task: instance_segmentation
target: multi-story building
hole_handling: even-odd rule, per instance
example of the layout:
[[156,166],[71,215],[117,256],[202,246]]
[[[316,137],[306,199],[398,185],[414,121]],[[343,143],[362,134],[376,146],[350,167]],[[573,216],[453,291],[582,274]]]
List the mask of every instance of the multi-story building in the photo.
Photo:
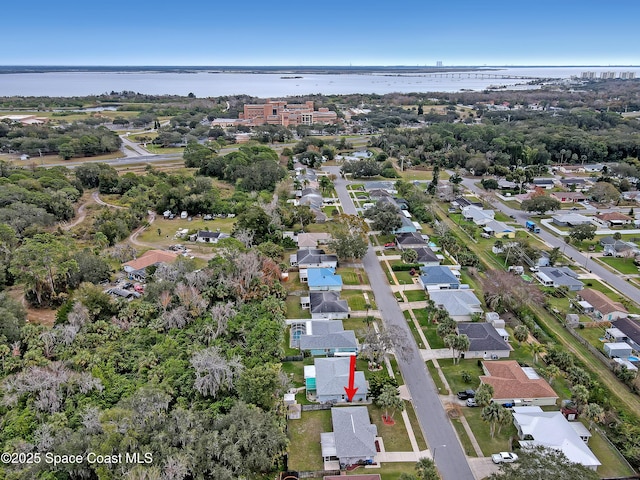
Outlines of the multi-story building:
[[243,113],[239,115],[240,119],[246,121],[242,123],[249,126],[256,126],[265,124],[289,126],[304,125],[310,125],[320,123],[336,123],[338,119],[336,112],[332,111],[325,107],[322,107],[315,111],[313,101],[308,101],[303,104],[293,104],[286,101],[273,101],[267,100],[266,104],[245,104]]

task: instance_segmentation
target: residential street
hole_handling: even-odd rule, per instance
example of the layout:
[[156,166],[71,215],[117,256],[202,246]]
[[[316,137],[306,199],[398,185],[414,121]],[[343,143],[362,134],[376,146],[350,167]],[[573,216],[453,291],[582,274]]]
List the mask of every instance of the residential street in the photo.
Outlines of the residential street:
[[[585,267],[614,289],[631,299],[637,302],[640,297],[640,290],[628,282],[623,275],[613,273],[591,259],[589,255],[579,251],[572,246],[568,244],[562,239],[541,228],[541,232],[537,235],[546,243],[552,247],[559,247],[569,257],[578,264]],[[509,207],[499,200],[493,200],[491,204],[493,208],[513,217],[523,228],[527,219],[528,220],[531,214],[520,210],[516,210]],[[487,192],[474,184],[480,180],[472,178],[464,178],[462,184],[469,190],[476,194],[486,195]]]
[[[380,312],[386,327],[397,329],[403,333],[406,345],[397,354],[397,362],[412,397],[417,416],[437,466],[444,480],[467,480],[475,479],[461,446],[439,398],[435,384],[428,374],[421,355],[408,327],[402,312],[391,290],[374,249],[370,246],[363,262]],[[356,210],[347,190],[347,182],[340,177],[339,167],[324,167],[325,171],[336,174],[335,187],[345,213],[356,214]]]

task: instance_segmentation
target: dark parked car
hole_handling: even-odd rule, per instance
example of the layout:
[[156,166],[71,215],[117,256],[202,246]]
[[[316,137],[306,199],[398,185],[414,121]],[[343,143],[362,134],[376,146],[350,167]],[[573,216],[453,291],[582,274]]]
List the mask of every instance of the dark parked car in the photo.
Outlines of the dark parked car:
[[457,393],[457,395],[458,399],[463,400],[464,400],[475,397],[475,391],[470,389],[469,390],[461,391]]

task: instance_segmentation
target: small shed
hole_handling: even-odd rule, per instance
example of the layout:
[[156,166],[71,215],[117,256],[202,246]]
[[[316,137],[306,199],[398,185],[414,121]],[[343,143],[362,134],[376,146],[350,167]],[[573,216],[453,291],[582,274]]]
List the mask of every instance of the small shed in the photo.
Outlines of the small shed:
[[604,348],[605,354],[610,358],[618,358],[627,359],[631,355],[632,351],[632,347],[626,343],[622,342],[616,342],[612,343],[605,343]]
[[577,326],[579,323],[579,315],[577,314],[567,314],[565,319],[568,326]]

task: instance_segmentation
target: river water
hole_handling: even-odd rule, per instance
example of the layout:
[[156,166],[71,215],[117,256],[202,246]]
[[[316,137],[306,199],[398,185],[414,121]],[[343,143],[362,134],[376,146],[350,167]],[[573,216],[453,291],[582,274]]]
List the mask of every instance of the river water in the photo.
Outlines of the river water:
[[502,76],[567,79],[592,70],[598,78],[601,72],[633,72],[640,78],[640,67],[519,67],[486,70],[483,78],[479,71],[436,74],[430,73],[394,73],[385,71],[355,74],[277,73],[253,73],[198,71],[190,73],[180,72],[119,71],[99,72],[93,71],[71,72],[60,71],[39,73],[22,73],[0,74],[0,96],[58,96],[63,97],[93,95],[116,91],[133,91],[141,93],[159,95],[165,94],[184,95],[192,93],[199,97],[210,97],[243,94],[259,97],[279,97],[312,94],[328,94],[436,92],[454,92],[464,90],[483,90],[490,86],[506,86],[510,88],[537,88],[526,84],[529,80],[521,78],[491,78],[486,74]]

